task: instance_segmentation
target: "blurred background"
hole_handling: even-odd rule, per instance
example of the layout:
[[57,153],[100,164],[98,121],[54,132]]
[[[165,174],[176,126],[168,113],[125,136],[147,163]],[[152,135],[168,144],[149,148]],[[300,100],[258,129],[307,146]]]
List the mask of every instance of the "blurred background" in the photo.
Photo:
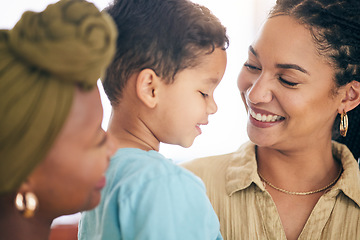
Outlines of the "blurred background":
[[[226,71],[222,81],[215,91],[215,100],[218,106],[218,112],[214,115],[210,116],[208,125],[202,127],[203,134],[196,139],[192,147],[185,149],[174,145],[161,144],[160,148],[160,152],[167,157],[172,159],[177,162],[187,161],[195,158],[226,153],[234,151],[244,142],[248,140],[246,132],[246,114],[237,86],[237,76],[243,64],[246,60],[248,47],[254,38],[257,31],[265,19],[270,8],[276,2],[274,0],[194,0],[193,1],[209,8],[220,20],[226,28],[230,41],[230,45],[227,51],[228,55],[228,62]],[[10,0],[12,1],[0,0],[0,29],[7,29],[12,28],[19,19],[24,11],[42,11],[48,4],[56,2],[56,0]],[[106,131],[111,110],[111,107],[99,81],[104,112],[103,127]],[[100,9],[106,7],[111,0],[90,0]],[[59,218],[54,222],[71,221],[77,221],[78,217],[72,217],[73,220],[69,220],[69,218]]]

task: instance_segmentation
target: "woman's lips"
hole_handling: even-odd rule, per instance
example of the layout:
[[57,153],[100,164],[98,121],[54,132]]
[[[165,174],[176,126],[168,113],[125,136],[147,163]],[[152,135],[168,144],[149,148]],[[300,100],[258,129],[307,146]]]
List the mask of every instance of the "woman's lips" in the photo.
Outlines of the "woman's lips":
[[265,114],[257,113],[253,110],[250,107],[249,111],[250,115],[255,119],[258,121],[263,122],[273,122],[278,121],[283,119],[285,118],[279,115]]
[[106,183],[106,178],[104,175],[97,183],[95,187],[96,190],[101,190],[105,187]]
[[249,108],[249,118],[251,123],[255,126],[261,128],[265,128],[273,126],[283,121],[285,118],[279,115],[267,113],[266,114],[264,113],[255,112],[253,109]]

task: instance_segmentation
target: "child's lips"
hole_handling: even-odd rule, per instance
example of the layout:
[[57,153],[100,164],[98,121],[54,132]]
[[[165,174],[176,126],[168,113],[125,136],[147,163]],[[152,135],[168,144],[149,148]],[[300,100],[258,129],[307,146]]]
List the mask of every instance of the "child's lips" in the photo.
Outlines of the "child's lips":
[[202,132],[200,126],[200,124],[198,124],[197,123],[196,128],[198,131],[200,135]]
[[203,123],[200,123],[196,124],[196,127],[200,134],[202,133],[201,129],[201,125],[206,125],[209,123],[207,122]]

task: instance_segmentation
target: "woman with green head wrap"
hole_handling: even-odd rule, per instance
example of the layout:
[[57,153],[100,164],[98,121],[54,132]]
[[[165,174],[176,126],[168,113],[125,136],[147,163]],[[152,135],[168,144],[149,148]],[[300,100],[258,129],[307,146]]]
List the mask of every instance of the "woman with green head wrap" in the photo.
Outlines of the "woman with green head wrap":
[[42,13],[26,12],[12,30],[0,30],[0,231],[1,239],[47,239],[52,220],[60,215],[73,213],[95,207],[100,200],[100,191],[105,183],[104,172],[108,165],[108,160],[113,152],[110,140],[101,128],[102,110],[99,93],[96,82],[111,59],[115,50],[116,31],[110,16],[100,12],[93,4],[80,0],[63,0],[48,6]]

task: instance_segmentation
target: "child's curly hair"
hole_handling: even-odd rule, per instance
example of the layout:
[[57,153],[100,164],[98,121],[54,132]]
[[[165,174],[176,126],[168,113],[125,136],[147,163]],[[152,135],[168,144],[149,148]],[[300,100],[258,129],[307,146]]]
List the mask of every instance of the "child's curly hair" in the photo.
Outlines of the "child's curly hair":
[[116,0],[112,5],[105,9],[113,18],[116,22],[119,34],[117,42],[117,50],[115,58],[107,71],[106,77],[104,80],[104,89],[113,107],[117,105],[121,99],[122,91],[131,75],[147,68],[154,70],[154,72],[168,83],[172,83],[176,74],[183,69],[190,67],[194,67],[198,64],[199,57],[205,54],[213,52],[215,48],[226,49],[229,43],[225,27],[220,22],[207,8],[191,2],[187,0]]

